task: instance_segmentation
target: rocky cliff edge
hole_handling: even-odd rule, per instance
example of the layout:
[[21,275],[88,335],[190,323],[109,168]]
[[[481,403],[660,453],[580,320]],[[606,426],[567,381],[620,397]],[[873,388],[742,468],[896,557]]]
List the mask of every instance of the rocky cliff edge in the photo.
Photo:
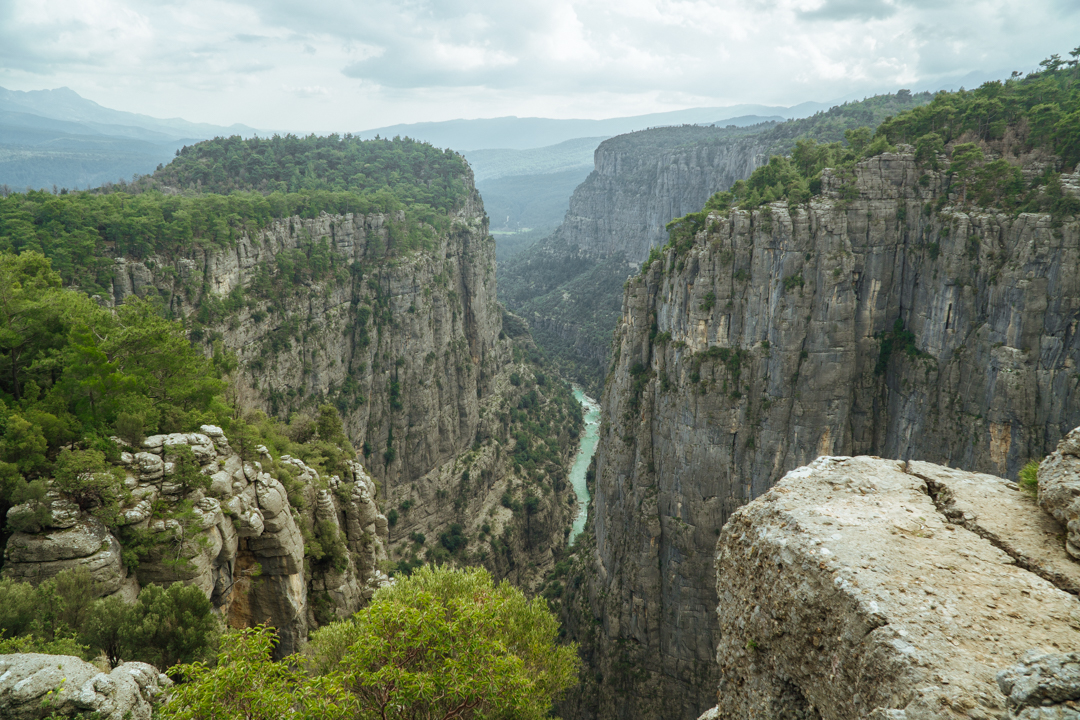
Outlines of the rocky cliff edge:
[[[1014,483],[993,476],[961,471],[924,462],[901,462],[869,457],[823,457],[788,473],[773,489],[735,513],[722,531],[717,547],[716,573],[721,640],[717,652],[720,674],[718,705],[704,716],[730,718],[973,718],[1077,718],[1075,699],[1080,699],[1080,663],[1065,653],[1080,644],[1080,566],[1064,548],[1064,529]],[[1073,469],[1071,485],[1080,492],[1080,474]],[[1060,465],[1060,450],[1043,465]],[[1075,430],[1061,444],[1080,438]]]

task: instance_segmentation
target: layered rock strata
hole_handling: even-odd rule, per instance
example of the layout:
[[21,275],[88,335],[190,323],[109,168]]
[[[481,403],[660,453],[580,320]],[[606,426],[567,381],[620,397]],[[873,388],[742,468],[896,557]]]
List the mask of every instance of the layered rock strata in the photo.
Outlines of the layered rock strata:
[[712,217],[691,248],[680,254],[671,249],[627,285],[603,407],[591,552],[581,559],[581,583],[572,593],[571,634],[585,645],[593,668],[572,710],[607,718],[694,717],[711,704],[717,673],[711,655],[720,638],[711,572],[713,543],[733,511],[770,488],[784,473],[821,455],[871,455],[924,460],[1012,478],[1029,459],[1044,457],[1080,419],[1080,229],[1075,220],[1040,214],[1009,215],[962,207],[947,193],[945,173],[919,168],[907,151],[862,161],[848,178],[825,174],[826,196],[793,208],[784,203]]
[[[300,486],[294,507],[268,453],[259,461],[245,461],[231,446],[219,427],[204,425],[199,432],[149,436],[138,450],[123,451],[120,461],[129,498],[118,514],[115,532],[134,541],[141,537],[155,538],[129,573],[120,540],[96,518],[50,492],[51,521],[36,532],[16,532],[8,539],[2,575],[36,584],[72,567],[89,567],[97,595],[119,594],[133,602],[141,584],[182,582],[201,588],[227,623],[240,628],[266,622],[278,629],[280,656],[298,651],[310,627],[354,613],[387,578],[378,565],[386,560],[387,520],[377,509],[375,484],[359,463],[349,461],[346,476],[322,478],[316,470],[287,454],[277,460]],[[343,568],[322,566],[305,558],[305,530],[311,534],[318,521],[343,535],[349,549]],[[202,475],[209,477],[210,489],[190,491],[177,482],[177,446],[190,448]],[[182,503],[191,503],[191,517],[180,517],[168,512]],[[10,509],[9,517],[32,511],[26,505]]]
[[1058,655],[1080,643],[1080,603],[1075,594],[1080,568],[1051,533],[1058,527],[1014,482],[925,463],[825,456],[789,473],[765,495],[736,512],[719,535],[716,565],[720,641],[717,651],[720,679],[713,716],[727,718],[892,718],[938,718],[1073,717],[1075,709],[1043,707],[1072,700],[1078,691],[1063,673],[1073,661]]
[[[677,127],[618,136],[601,143],[594,152],[594,171],[572,194],[569,210],[558,232],[561,239],[578,248],[585,258],[601,259],[619,254],[636,267],[647,258],[651,248],[665,244],[667,240],[665,226],[670,220],[699,210],[713,193],[731,186],[735,181],[747,178],[755,169],[768,161],[768,151],[773,143],[756,135],[727,139],[722,128],[712,130],[713,138],[680,137]],[[642,143],[638,137],[676,133],[671,139]]]
[[[504,446],[515,441],[495,419],[518,401],[519,388],[510,386],[509,375],[522,372],[514,360],[515,340],[502,331],[503,309],[496,300],[494,245],[480,196],[473,188],[461,207],[452,213],[445,233],[430,227],[412,228],[427,239],[408,247],[404,216],[346,214],[276,220],[258,232],[240,233],[228,248],[204,247],[182,257],[117,258],[110,303],[120,303],[129,295],[158,296],[171,314],[197,326],[194,335],[209,353],[216,342],[241,360],[237,404],[286,418],[328,402],[340,409],[347,432],[376,483],[380,502],[404,518],[394,531],[395,559],[409,558],[412,532],[432,538],[418,549],[421,556],[455,523],[470,527],[472,540],[485,522],[502,533],[509,524],[476,515],[494,509],[488,492],[520,494],[521,478],[510,478]],[[540,543],[524,543],[520,531],[505,562],[487,562],[502,577],[517,577],[525,567],[533,580],[551,566],[551,549],[564,541],[568,488],[550,495],[551,483],[542,498],[544,511],[536,518],[545,533]],[[476,453],[497,457],[497,463],[483,462],[485,489],[474,483],[464,506],[449,495],[460,491],[460,474],[474,464],[468,456],[479,441]],[[491,553],[475,544],[470,549],[483,563]],[[407,513],[397,507],[423,501],[423,509]]]
[[[389,534],[391,558],[407,562],[419,559],[438,560],[446,547],[460,545],[453,558],[456,563],[485,565],[498,579],[506,579],[527,591],[537,590],[545,575],[554,567],[556,554],[566,542],[575,507],[575,498],[567,476],[583,425],[581,411],[568,386],[535,359],[536,349],[522,320],[508,313],[504,320],[509,334],[514,334],[515,358],[493,379],[492,394],[481,401],[476,441],[468,451],[435,469],[410,486],[392,487],[386,505],[397,519]],[[445,532],[457,525],[461,535],[444,539]]]
[[1037,477],[1038,483],[1038,494],[1040,505],[1067,530],[1065,541],[1069,554],[1076,558],[1080,558],[1080,427],[1068,434],[1058,445],[1057,450],[1040,463]]

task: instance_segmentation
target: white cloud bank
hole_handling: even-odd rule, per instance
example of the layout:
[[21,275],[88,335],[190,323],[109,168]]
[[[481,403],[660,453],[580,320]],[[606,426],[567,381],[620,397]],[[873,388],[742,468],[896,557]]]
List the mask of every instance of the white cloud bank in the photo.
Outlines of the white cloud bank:
[[927,88],[974,71],[1031,70],[1049,53],[1064,53],[1080,43],[1080,4],[1072,0],[527,0],[324,0],[316,4],[279,0],[177,0],[149,3],[132,0],[0,0],[0,85],[14,90],[66,86],[104,105],[159,116],[305,131],[358,130],[392,123],[503,115],[599,118],[701,106],[753,103],[788,105],[905,88]]

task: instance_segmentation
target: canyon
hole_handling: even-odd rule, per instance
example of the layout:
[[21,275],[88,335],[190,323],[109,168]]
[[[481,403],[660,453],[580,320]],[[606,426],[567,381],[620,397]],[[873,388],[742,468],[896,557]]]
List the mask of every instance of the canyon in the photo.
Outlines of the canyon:
[[799,120],[720,126],[684,125],[652,128],[609,138],[596,147],[592,173],[574,190],[563,222],[549,238],[543,239],[499,266],[500,297],[508,307],[528,320],[538,342],[568,376],[598,395],[610,366],[610,337],[620,317],[623,282],[638,270],[653,249],[667,242],[667,222],[699,210],[710,196],[747,177],[773,155],[789,153],[801,137],[829,143],[843,141],[845,131],[864,126],[874,127],[889,115],[927,103],[931,94],[903,91],[840,105]]

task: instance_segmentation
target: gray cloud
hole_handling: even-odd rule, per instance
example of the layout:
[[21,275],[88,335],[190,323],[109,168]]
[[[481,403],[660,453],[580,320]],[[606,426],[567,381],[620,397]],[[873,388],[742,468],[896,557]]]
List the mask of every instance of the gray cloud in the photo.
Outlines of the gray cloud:
[[889,0],[828,0],[817,9],[798,12],[799,17],[806,20],[825,21],[837,21],[854,20],[863,21],[881,19],[894,15],[897,11],[896,5]]

